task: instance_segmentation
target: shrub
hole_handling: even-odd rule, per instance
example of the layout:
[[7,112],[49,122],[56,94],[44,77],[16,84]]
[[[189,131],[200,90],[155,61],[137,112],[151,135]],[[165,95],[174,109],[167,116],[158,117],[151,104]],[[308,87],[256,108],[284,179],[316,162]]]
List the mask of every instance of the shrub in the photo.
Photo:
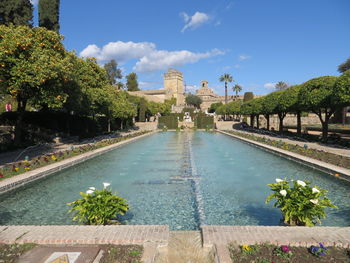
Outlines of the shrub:
[[[81,192],[80,194],[83,198],[72,202],[67,204],[73,207],[68,211],[71,213],[75,213],[75,216],[73,217],[73,221],[77,221],[85,224],[92,225],[104,225],[109,224],[116,219],[117,215],[125,215],[129,208],[128,204],[126,203],[126,199],[120,197],[113,194],[111,190],[107,189],[109,185],[108,183],[104,183],[104,189],[100,190],[95,189],[94,187],[90,187],[86,193]],[[117,225],[121,223],[116,220]]]
[[280,209],[284,217],[284,222],[289,225],[314,226],[316,222],[321,223],[320,219],[326,217],[325,208],[327,207],[338,208],[325,196],[328,191],[315,187],[310,187],[311,182],[305,182],[298,180],[292,182],[292,188],[287,180],[276,179],[276,183],[270,184],[269,185],[273,193],[267,197],[266,203],[270,202],[273,198],[277,200],[273,206],[280,208]]
[[167,116],[163,116],[159,117],[158,123],[158,127],[159,129],[163,129],[165,125],[168,129],[174,129],[178,128],[178,120],[176,115],[169,115]]

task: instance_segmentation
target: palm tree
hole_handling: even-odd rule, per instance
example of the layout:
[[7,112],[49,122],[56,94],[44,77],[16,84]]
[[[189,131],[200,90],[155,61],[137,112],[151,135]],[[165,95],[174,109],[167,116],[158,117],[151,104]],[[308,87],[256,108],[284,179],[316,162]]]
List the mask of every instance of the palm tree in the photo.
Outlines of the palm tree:
[[233,79],[231,75],[226,73],[227,74],[224,74],[221,76],[219,80],[222,82],[225,82],[225,106],[227,103],[227,85],[229,82],[233,82]]
[[275,88],[275,89],[279,91],[281,90],[285,90],[287,89],[289,85],[285,82],[281,81],[280,81],[276,83]]
[[242,90],[242,86],[239,85],[239,84],[235,84],[237,85],[234,85],[232,89],[233,89],[234,92],[236,92],[236,99],[238,99],[238,92],[241,92]]

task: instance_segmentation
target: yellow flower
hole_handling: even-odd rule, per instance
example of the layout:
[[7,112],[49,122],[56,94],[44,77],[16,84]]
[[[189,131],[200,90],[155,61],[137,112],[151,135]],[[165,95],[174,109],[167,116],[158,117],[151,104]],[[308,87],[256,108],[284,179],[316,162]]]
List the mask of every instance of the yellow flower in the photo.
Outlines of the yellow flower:
[[30,167],[25,167],[25,169],[24,167],[25,171],[29,171],[30,169]]
[[17,168],[16,166],[15,171],[18,172],[19,170],[18,166]]
[[54,161],[58,160],[57,159],[55,155],[51,155],[51,159]]
[[244,244],[242,247],[242,250],[245,251],[250,251],[251,249],[252,248],[248,245]]

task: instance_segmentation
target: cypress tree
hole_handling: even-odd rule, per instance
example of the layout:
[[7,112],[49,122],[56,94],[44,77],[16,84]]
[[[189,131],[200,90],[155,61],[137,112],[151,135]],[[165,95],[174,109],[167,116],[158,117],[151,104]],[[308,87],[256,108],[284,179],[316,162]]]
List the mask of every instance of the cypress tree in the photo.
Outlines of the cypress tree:
[[0,3],[0,24],[3,24],[8,25],[12,23],[12,24],[17,25],[23,25],[32,26],[33,12],[33,7],[30,1],[31,0],[1,0]]
[[38,12],[39,14],[39,26],[47,28],[48,30],[52,30],[58,32],[60,27],[59,24],[59,12],[60,0],[39,0]]

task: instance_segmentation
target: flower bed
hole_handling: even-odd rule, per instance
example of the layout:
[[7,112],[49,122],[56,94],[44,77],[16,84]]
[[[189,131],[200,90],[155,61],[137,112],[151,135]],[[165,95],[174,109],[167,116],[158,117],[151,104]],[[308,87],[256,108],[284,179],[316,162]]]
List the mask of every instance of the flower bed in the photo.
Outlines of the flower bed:
[[327,152],[320,150],[309,148],[305,143],[304,147],[297,145],[287,143],[281,140],[272,140],[268,138],[264,137],[256,136],[251,134],[247,134],[233,131],[227,131],[228,133],[245,138],[269,145],[275,147],[302,155],[308,157],[328,163],[349,169],[350,169],[350,158],[343,156]]
[[71,147],[71,149],[60,151],[53,153],[39,156],[29,160],[20,161],[5,165],[0,169],[0,181],[35,169],[41,167],[75,156],[100,148],[110,145],[132,138],[148,133],[150,131],[141,131],[133,134],[115,138],[107,139],[93,143],[88,144],[81,146]]
[[248,245],[238,246],[234,244],[229,244],[228,249],[229,249],[232,262],[247,263],[281,263],[294,262],[299,263],[303,262],[312,263],[320,262],[331,263],[350,262],[350,250],[345,248],[331,247],[325,248],[321,242],[318,246],[312,246],[308,248],[304,247],[291,247],[286,245],[276,246],[267,244],[257,245]]

